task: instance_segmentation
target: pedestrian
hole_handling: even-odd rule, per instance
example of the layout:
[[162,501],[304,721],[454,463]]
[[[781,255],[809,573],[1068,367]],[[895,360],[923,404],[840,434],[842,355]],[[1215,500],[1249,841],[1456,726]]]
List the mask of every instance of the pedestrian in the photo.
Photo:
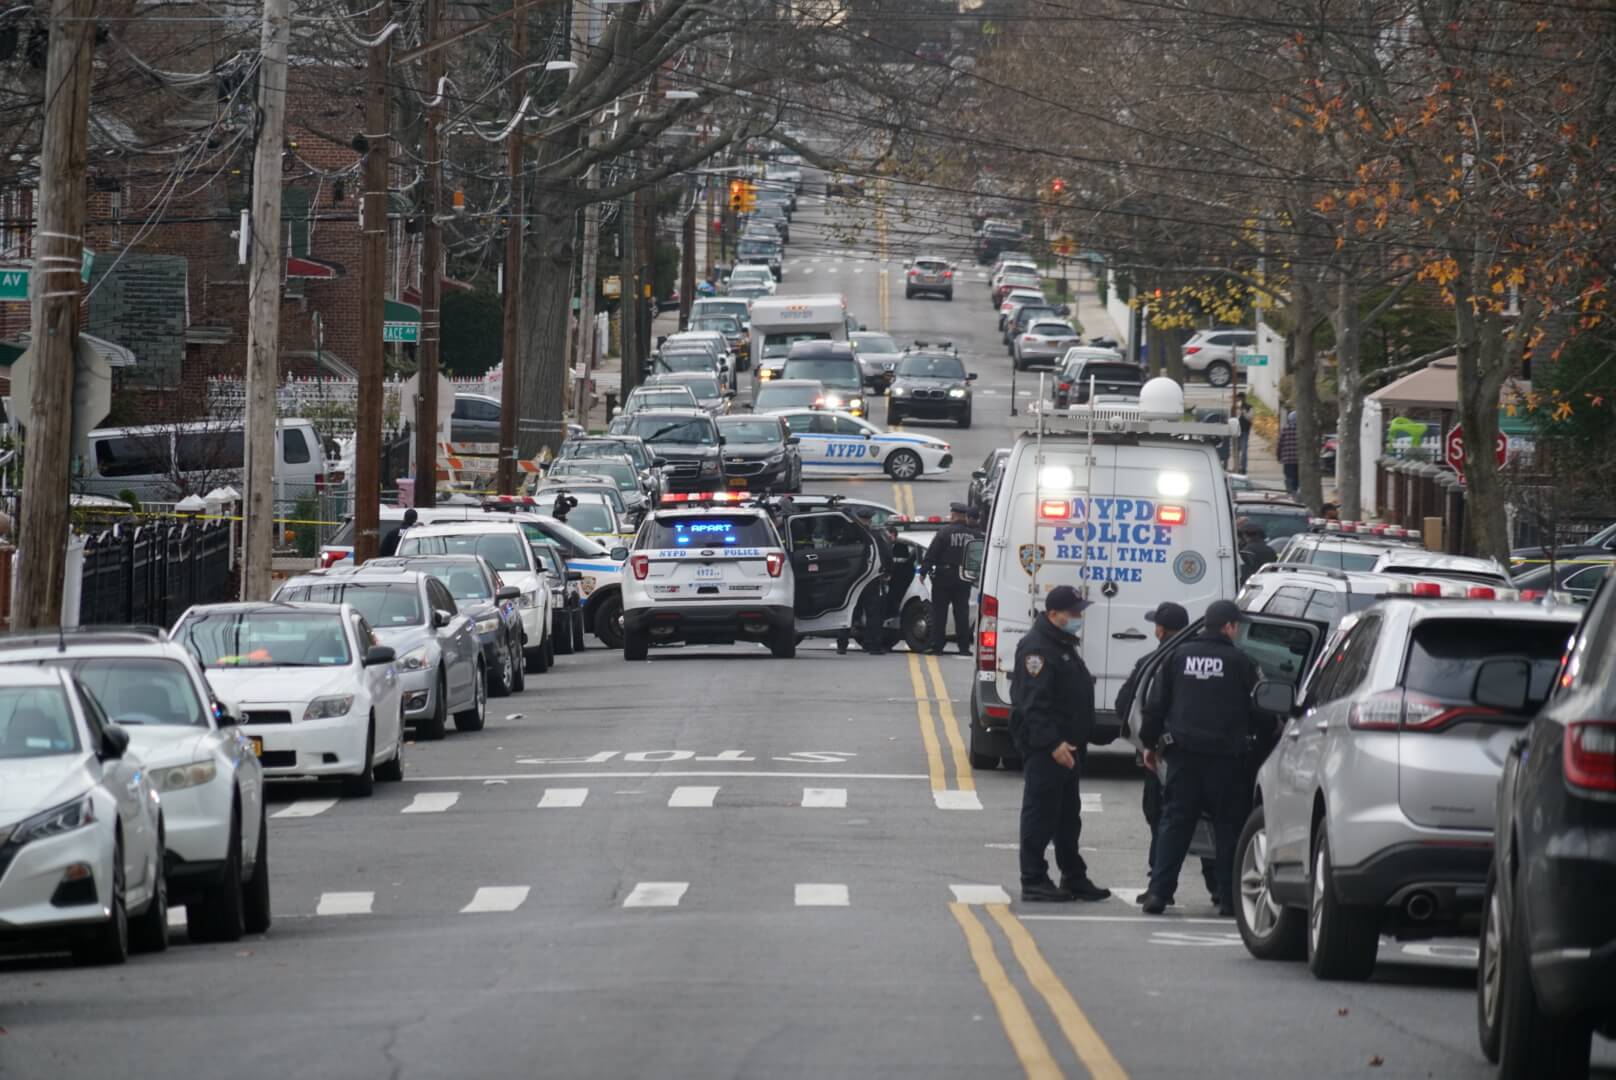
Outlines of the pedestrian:
[[[886,642],[885,613],[887,604],[886,591],[893,572],[893,547],[884,529],[873,528],[857,517],[851,517],[867,535],[876,549],[878,568],[877,577],[866,586],[859,599],[858,611],[862,619],[860,643],[864,651],[872,655],[881,655],[887,653]],[[848,651],[849,635],[843,634],[837,637],[837,653],[844,654]]]
[[1173,901],[1181,868],[1203,813],[1211,817],[1215,839],[1215,866],[1219,914],[1233,915],[1233,857],[1242,821],[1242,792],[1249,741],[1258,721],[1250,697],[1259,679],[1256,665],[1233,643],[1236,630],[1245,615],[1231,600],[1217,600],[1208,607],[1201,632],[1176,649],[1147,691],[1140,734],[1148,769],[1165,762],[1162,819],[1148,891],[1141,901],[1144,913],[1159,916]]
[[1250,434],[1253,424],[1253,410],[1245,393],[1239,393],[1236,400],[1236,417],[1240,426],[1240,433],[1237,444],[1237,464],[1239,473],[1246,474],[1248,470],[1248,453]]
[[400,525],[389,531],[383,538],[378,549],[380,557],[392,556],[396,554],[403,532],[413,526],[418,521],[418,511],[412,507],[406,509]]
[[1277,456],[1283,470],[1286,488],[1292,497],[1297,496],[1300,488],[1299,469],[1297,415],[1294,410],[1289,410],[1286,415],[1278,437]]
[[1278,561],[1277,553],[1266,542],[1266,531],[1262,525],[1243,517],[1237,520],[1237,532],[1240,545],[1239,554],[1244,576],[1248,577],[1263,566]]
[[931,596],[930,653],[939,654],[944,652],[949,612],[953,612],[957,646],[961,654],[970,656],[970,584],[961,579],[960,572],[967,547],[972,540],[981,539],[981,532],[971,524],[971,507],[966,503],[952,503],[949,523],[940,529],[929,546],[921,566],[921,574],[929,576]]
[[[1020,873],[1023,902],[1099,901],[1110,897],[1110,891],[1093,883],[1080,853],[1081,815],[1080,779],[1088,737],[1094,724],[1094,681],[1077,650],[1083,611],[1092,604],[1070,586],[1059,585],[1049,591],[1044,611],[1017,645],[1011,683],[1011,735],[1023,759],[1024,788],[1020,825]],[[1052,841],[1062,878],[1059,887],[1050,879],[1045,853]]]
[[1321,508],[1321,515],[1325,521],[1336,521],[1340,520],[1340,513],[1338,504],[1333,502],[1324,502]]
[[[1152,663],[1165,646],[1167,640],[1185,628],[1189,622],[1188,610],[1176,603],[1164,602],[1145,614],[1145,620],[1153,624],[1157,648],[1139,659],[1118,690],[1114,707],[1116,713],[1124,724],[1128,723],[1131,710],[1140,689],[1139,682],[1147,665]],[[1150,843],[1146,873],[1155,860],[1161,811],[1162,796],[1160,781],[1154,770],[1146,769],[1142,795],[1142,810],[1150,830]],[[1138,756],[1135,763],[1143,766],[1143,757]]]

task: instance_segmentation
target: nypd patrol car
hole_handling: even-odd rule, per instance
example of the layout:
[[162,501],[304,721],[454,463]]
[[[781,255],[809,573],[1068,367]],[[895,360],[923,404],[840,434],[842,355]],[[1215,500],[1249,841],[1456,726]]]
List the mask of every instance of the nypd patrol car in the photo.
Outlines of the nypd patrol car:
[[848,632],[863,591],[874,586],[881,567],[872,536],[847,513],[831,508],[774,514],[734,492],[671,496],[643,522],[630,552],[623,582],[623,645],[625,660],[644,660],[653,644],[761,642],[778,658],[793,658],[798,640],[805,636],[832,636]]
[[950,444],[935,437],[912,431],[886,431],[865,420],[842,412],[812,409],[790,409],[777,412],[797,440],[804,474],[823,476],[876,475],[884,473],[897,481],[910,481],[922,475],[947,473],[953,462]]

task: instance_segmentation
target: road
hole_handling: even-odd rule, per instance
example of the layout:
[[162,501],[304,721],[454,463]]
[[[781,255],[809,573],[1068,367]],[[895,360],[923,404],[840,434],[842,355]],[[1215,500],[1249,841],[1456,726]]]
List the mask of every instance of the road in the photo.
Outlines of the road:
[[[365,1078],[689,1077],[1344,1076],[1478,1078],[1488,1075],[1474,1038],[1473,949],[1466,943],[1383,947],[1383,964],[1368,985],[1320,984],[1301,967],[1253,961],[1188,874],[1170,916],[1146,919],[1132,903],[1147,872],[1137,776],[1125,754],[1097,751],[1086,776],[1083,846],[1095,879],[1118,892],[1101,905],[1038,906],[1015,903],[1019,775],[971,770],[963,747],[971,664],[957,657],[842,655],[811,641],[789,662],[752,647],[671,649],[636,665],[598,647],[562,660],[520,696],[494,701],[487,731],[409,747],[406,780],[354,801],[314,783],[278,786],[270,818],[275,926],[236,945],[190,945],[177,930],[174,948],[111,973],[45,960],[0,961],[0,1076],[197,1074],[278,1080]],[[1011,434],[1009,364],[994,334],[983,281],[968,260],[954,302],[902,299],[901,256],[917,241],[898,226],[881,237],[839,238],[819,229],[823,209],[810,194],[796,220],[785,291],[844,291],[861,319],[903,337],[953,338],[980,376],[974,429],[949,433],[958,464],[952,477],[844,485],[931,514],[959,496],[971,468]]]

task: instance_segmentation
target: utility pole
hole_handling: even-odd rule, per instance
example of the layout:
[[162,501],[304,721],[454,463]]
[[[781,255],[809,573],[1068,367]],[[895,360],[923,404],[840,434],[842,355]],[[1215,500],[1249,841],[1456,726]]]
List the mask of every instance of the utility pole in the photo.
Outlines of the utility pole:
[[695,219],[700,211],[700,203],[693,197],[691,206],[684,218],[681,239],[681,272],[679,329],[688,329],[696,285],[696,264],[695,244],[697,232]]
[[288,78],[289,0],[265,0],[260,48],[264,58],[259,77],[258,109],[261,123],[255,145],[251,216],[249,314],[246,367],[247,394],[244,469],[243,563],[240,594],[242,600],[264,601],[271,595],[275,520],[274,491],[281,283],[285,265],[281,243],[283,155],[286,88]]
[[637,195],[631,191],[622,198],[618,215],[621,241],[620,340],[621,367],[620,374],[620,401],[625,401],[634,388],[639,385],[641,364],[640,343],[639,265],[638,258]]
[[[423,208],[423,241],[421,263],[421,325],[418,351],[414,505],[424,508],[435,508],[438,419],[438,389],[441,331],[442,229],[436,218],[442,204],[441,126],[443,109],[444,50],[434,49],[426,54],[425,79],[430,103],[426,109],[424,143],[426,174]],[[425,0],[425,38],[428,45],[441,37],[445,0]]]
[[50,17],[45,94],[46,109],[39,186],[39,206],[30,289],[33,381],[19,535],[24,546],[13,608],[13,626],[19,630],[60,624],[69,522],[69,480],[83,234],[86,217],[86,175],[93,44],[96,30],[93,0],[53,0]]
[[[504,282],[500,444],[496,486],[500,494],[515,494],[520,398],[519,391],[519,338],[525,205],[523,177],[525,137],[525,122],[519,117],[514,120],[507,142],[509,190]],[[526,61],[528,45],[528,14],[524,3],[516,13],[512,46],[515,63],[521,65]],[[524,78],[512,84],[512,96],[520,108],[526,100],[523,90],[527,82]]]
[[[599,245],[599,205],[594,196],[599,184],[599,167],[591,165],[585,179],[587,202],[584,209],[579,280],[579,302],[576,333],[576,369],[582,374],[577,383],[574,413],[578,423],[587,428],[590,402],[588,387],[598,350],[595,335],[595,309],[597,290],[597,260]],[[591,26],[595,8],[589,4],[575,2],[572,6],[572,20],[569,59],[581,66],[590,46]],[[599,114],[592,112],[585,145],[591,148],[596,144]],[[578,67],[569,74],[569,81],[577,77]]]
[[359,565],[377,555],[382,444],[382,401],[384,390],[384,303],[387,278],[388,197],[390,138],[390,114],[388,96],[389,38],[382,35],[390,17],[391,0],[377,0],[370,10],[369,33],[380,40],[367,51],[363,188],[361,207],[361,343],[356,418],[354,506],[354,562]]
[[642,272],[636,300],[640,303],[641,356],[649,356],[655,346],[654,319],[657,311],[655,297],[656,251],[656,212],[657,196],[656,187],[645,188],[644,197],[636,198],[636,207],[642,232],[639,244],[639,254]]

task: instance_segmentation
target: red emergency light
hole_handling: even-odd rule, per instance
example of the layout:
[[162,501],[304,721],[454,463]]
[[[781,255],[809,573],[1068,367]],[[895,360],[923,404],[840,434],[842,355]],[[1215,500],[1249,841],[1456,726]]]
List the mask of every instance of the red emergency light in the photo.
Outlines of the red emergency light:
[[1156,523],[1162,525],[1183,525],[1187,520],[1187,513],[1185,508],[1178,506],[1162,505],[1157,507],[1156,516]]

